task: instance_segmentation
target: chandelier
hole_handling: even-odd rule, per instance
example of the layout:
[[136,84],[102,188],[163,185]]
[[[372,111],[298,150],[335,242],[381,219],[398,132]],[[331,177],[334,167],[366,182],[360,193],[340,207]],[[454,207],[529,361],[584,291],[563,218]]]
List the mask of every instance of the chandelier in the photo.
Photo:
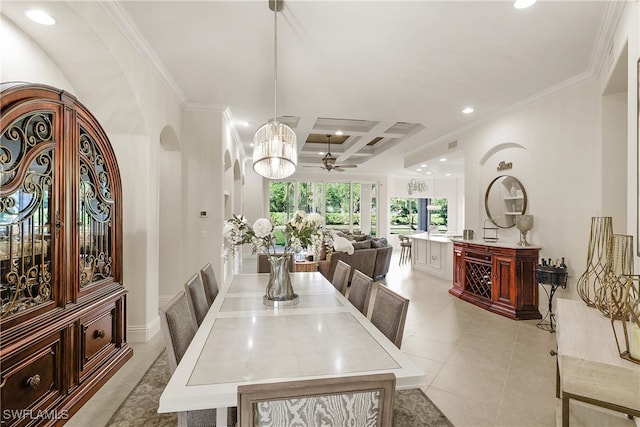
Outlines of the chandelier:
[[274,11],[274,119],[262,125],[256,132],[254,136],[253,168],[256,173],[268,179],[283,179],[295,173],[297,162],[297,143],[295,133],[291,127],[277,121],[277,12],[283,9],[283,0],[269,0],[269,8]]
[[410,196],[414,192],[424,192],[427,190],[426,183],[423,181],[416,181],[415,179],[411,179],[408,183],[408,193]]

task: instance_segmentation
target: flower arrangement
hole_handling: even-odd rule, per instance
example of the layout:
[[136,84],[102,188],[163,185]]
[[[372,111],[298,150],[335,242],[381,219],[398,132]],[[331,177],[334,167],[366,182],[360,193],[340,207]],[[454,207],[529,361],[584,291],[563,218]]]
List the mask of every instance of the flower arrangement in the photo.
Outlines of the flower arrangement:
[[[244,244],[251,244],[254,253],[264,253],[275,256],[282,253],[276,253],[274,225],[267,218],[259,218],[251,226],[243,215],[234,215],[226,221],[223,230],[223,236],[231,245],[230,250],[233,255],[236,251],[235,247]],[[316,213],[306,213],[298,210],[291,219],[285,224],[284,233],[286,242],[283,250],[284,254],[298,253],[307,248],[312,248],[317,259],[325,241],[331,237],[324,230],[324,218]]]

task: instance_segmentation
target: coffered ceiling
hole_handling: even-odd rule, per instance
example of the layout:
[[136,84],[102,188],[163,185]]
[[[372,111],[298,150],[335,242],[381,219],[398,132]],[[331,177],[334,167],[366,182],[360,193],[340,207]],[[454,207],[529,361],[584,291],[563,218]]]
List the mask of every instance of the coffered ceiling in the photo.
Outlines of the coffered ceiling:
[[[414,173],[421,163],[442,174],[443,164],[419,156],[427,146],[443,140],[454,142],[458,131],[499,114],[511,107],[596,75],[606,54],[622,3],[597,1],[540,1],[529,9],[518,10],[508,1],[312,1],[288,0],[278,16],[278,65],[277,114],[281,120],[291,124],[297,133],[300,165],[319,166],[327,145],[318,139],[341,130],[346,140],[331,147],[339,162],[359,165],[348,173]],[[248,155],[255,129],[274,117],[274,16],[266,1],[146,1],[112,1],[103,3],[128,38],[140,48],[188,108],[229,108]],[[2,13],[25,31],[30,32],[20,11],[32,2],[2,0]],[[319,168],[298,168],[305,172],[330,173]],[[476,110],[471,114],[461,113],[469,105]],[[449,173],[459,173],[452,161]],[[450,158],[462,158],[453,149]],[[63,2],[42,2],[43,7]]]

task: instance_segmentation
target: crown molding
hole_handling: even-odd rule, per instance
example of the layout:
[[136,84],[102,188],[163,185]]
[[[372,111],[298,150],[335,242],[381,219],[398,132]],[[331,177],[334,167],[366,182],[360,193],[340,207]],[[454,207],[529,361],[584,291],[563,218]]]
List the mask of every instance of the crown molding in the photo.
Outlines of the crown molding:
[[588,72],[595,76],[599,75],[607,59],[610,48],[613,42],[613,39],[626,5],[625,1],[609,1],[607,5],[604,18],[599,29],[595,46],[592,52],[590,64]]
[[141,56],[147,64],[158,77],[167,84],[183,106],[187,102],[186,97],[170,74],[159,59],[153,50],[146,41],[127,13],[120,4],[114,1],[105,1],[100,3],[106,12],[132,46]]

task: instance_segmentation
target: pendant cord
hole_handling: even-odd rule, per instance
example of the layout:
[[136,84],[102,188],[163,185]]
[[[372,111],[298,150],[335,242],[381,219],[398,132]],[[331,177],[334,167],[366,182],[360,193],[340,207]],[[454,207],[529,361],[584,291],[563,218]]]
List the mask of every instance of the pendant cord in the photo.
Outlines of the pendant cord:
[[278,1],[280,0],[276,0],[274,10],[274,123],[277,123],[277,63],[277,20],[278,6],[279,8]]

